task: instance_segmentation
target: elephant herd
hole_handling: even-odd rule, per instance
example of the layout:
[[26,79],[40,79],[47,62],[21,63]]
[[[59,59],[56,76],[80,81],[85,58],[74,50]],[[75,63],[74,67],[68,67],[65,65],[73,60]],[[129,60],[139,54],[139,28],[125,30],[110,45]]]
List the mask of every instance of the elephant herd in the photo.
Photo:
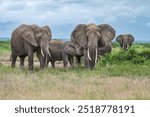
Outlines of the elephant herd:
[[[68,63],[69,62],[72,68],[74,65],[74,58],[76,58],[76,62],[79,67],[81,63],[81,59],[82,55],[84,58],[84,62],[85,68],[93,69],[98,61],[99,57],[107,53],[111,53],[112,49],[112,41],[115,37],[116,36],[116,32],[114,28],[108,24],[104,24],[96,25],[93,23],[90,24],[80,24],[75,27],[71,34],[71,40],[70,42],[66,42],[61,40],[52,40],[52,33],[50,27],[47,25],[41,27],[37,25],[33,24],[34,25],[29,25],[23,24],[19,26],[12,32],[11,37],[11,67],[15,67],[16,59],[18,55],[20,59],[20,68],[24,68],[24,60],[27,55],[28,57],[28,66],[29,70],[33,70],[33,54],[36,52],[38,60],[39,60],[40,64],[40,68],[42,69],[48,66],[48,63],[51,62],[52,67],[55,67],[55,61],[63,61],[63,64],[65,68],[67,67]],[[131,46],[133,41],[134,41],[134,37],[130,34],[121,34],[116,37],[116,41],[119,42],[121,49],[122,47],[125,51],[126,50]]]

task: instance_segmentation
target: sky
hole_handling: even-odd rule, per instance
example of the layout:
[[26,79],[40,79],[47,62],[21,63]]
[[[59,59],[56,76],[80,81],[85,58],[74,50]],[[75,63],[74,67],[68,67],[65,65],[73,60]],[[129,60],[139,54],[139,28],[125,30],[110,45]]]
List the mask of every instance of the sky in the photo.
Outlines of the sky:
[[53,39],[66,39],[70,40],[70,35],[75,26],[79,24],[83,24],[94,23],[98,25],[105,23],[110,24],[116,31],[116,35],[122,34],[126,34],[130,33],[134,36],[136,41],[150,41],[150,0],[0,0],[0,37],[9,37],[14,29],[21,24],[37,24],[40,26],[49,25],[52,31]]

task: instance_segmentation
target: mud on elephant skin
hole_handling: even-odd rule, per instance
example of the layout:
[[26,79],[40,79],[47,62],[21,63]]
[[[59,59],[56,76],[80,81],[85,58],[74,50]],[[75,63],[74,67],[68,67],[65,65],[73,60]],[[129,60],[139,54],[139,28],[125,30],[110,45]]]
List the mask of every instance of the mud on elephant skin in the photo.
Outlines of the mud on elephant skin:
[[19,26],[12,32],[11,37],[11,42],[10,40],[11,48],[11,58],[12,64],[11,62],[11,67],[15,67],[16,59],[18,55],[20,58],[20,68],[24,68],[24,60],[27,55],[28,57],[28,64],[29,70],[33,70],[33,53],[36,52],[37,54],[37,56],[40,62],[40,68],[44,68],[46,65],[47,61],[47,57],[51,55],[50,54],[48,50],[49,46],[49,41],[51,40],[52,36],[51,31],[48,25],[42,26],[44,27],[38,27],[40,26],[33,24],[34,25],[29,25],[23,24]]
[[55,67],[55,63],[56,61],[60,61],[63,60],[63,64],[65,68],[68,66],[68,60],[69,62],[71,67],[75,66],[74,65],[74,60],[73,56],[75,55],[75,50],[70,43],[67,43],[61,40],[51,40],[51,42],[49,44],[49,50],[51,54],[51,57],[48,57],[48,61],[47,61],[48,63],[51,62],[52,67]]
[[[94,24],[87,24],[89,25],[84,24],[80,24],[75,27],[76,28],[72,31],[71,36],[71,40],[74,45],[78,45],[78,47],[82,48],[84,55],[85,67],[90,69],[94,68],[96,63],[97,63],[98,53],[98,49],[102,50],[104,53],[111,52],[111,42],[115,37],[115,31],[110,25],[106,24],[102,24],[97,26]],[[76,50],[78,49],[76,46]]]
[[127,49],[131,47],[133,42],[134,42],[135,39],[134,39],[133,35],[129,34],[120,34],[122,35],[119,35],[116,37],[116,41],[119,42],[121,48],[125,50],[129,50]]

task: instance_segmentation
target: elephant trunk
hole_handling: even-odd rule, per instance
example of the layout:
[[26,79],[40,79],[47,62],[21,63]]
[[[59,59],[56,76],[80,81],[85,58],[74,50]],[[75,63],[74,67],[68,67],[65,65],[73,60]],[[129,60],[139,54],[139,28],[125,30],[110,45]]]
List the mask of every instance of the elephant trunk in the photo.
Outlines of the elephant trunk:
[[96,47],[89,47],[88,50],[88,56],[90,67],[91,69],[95,67],[95,65],[97,62],[97,57],[98,53],[96,52],[98,52]]
[[52,57],[51,56],[49,49],[49,45],[47,46],[42,45],[41,48],[41,53],[43,60],[43,65],[41,66],[46,67],[48,66],[47,60],[48,62],[48,56]]

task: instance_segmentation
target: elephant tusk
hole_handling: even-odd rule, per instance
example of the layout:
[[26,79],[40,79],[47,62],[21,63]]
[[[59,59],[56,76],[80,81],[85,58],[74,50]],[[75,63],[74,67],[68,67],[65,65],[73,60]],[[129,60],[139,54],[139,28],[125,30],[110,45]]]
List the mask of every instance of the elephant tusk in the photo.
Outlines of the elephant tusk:
[[92,60],[89,53],[89,47],[88,49],[88,56],[89,60]]
[[51,55],[48,49],[48,54],[51,58]]
[[124,49],[124,42],[122,48]]
[[127,43],[127,45],[127,50],[129,47]]
[[97,63],[97,49],[96,47],[96,52],[95,59],[95,63]]
[[41,47],[41,53],[44,58],[44,56],[43,51]]

